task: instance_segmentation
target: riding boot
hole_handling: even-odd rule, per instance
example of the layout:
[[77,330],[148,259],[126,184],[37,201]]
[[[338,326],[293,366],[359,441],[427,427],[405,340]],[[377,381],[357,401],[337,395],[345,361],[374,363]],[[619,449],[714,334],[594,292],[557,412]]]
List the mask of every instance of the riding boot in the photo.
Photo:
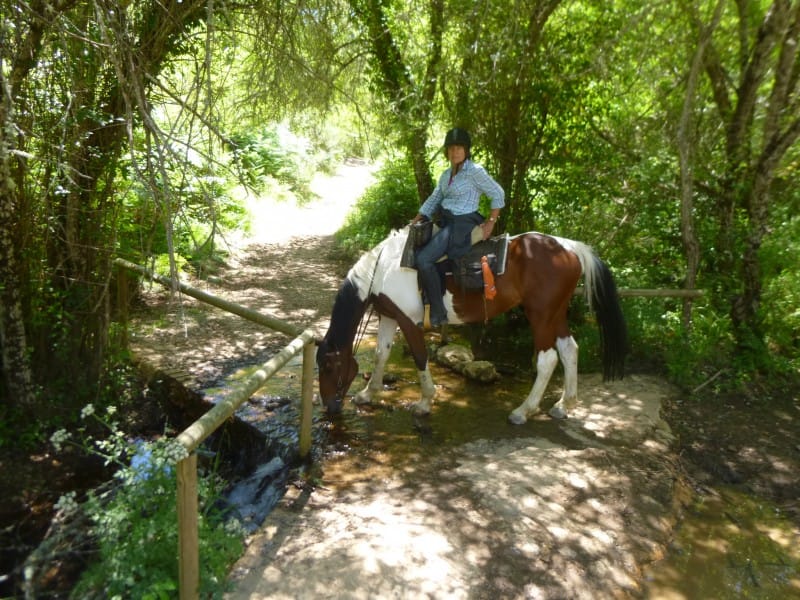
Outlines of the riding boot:
[[447,314],[443,299],[440,276],[435,266],[419,269],[420,280],[424,291],[430,304],[430,320],[431,326],[436,327],[447,322]]

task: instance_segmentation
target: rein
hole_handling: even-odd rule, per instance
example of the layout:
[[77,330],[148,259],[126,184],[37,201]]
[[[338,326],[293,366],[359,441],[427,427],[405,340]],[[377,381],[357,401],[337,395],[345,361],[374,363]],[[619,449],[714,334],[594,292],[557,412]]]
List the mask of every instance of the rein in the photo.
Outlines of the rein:
[[[370,301],[370,308],[369,313],[365,319],[363,314],[357,329],[357,331],[353,346],[353,355],[356,355],[359,346],[365,335],[367,326],[370,319],[374,313],[374,307]],[[382,247],[376,259],[366,296],[368,302],[374,282],[375,275],[377,271],[384,248]]]

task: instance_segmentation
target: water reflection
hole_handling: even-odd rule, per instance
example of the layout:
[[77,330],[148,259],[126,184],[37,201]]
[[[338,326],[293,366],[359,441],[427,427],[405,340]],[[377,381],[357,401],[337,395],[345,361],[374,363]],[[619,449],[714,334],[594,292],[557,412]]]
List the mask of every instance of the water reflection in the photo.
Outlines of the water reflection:
[[762,600],[800,598],[800,536],[792,523],[776,507],[732,489],[724,489],[698,498],[679,527],[668,557],[654,564],[647,574],[648,597],[669,600],[691,600],[697,598],[712,598],[718,600],[749,598]]

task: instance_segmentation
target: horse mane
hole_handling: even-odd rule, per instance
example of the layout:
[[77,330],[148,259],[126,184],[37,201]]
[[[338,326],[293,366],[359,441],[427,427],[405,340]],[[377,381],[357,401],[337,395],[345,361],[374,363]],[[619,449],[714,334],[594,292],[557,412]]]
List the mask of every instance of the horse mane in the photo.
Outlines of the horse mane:
[[358,292],[359,298],[363,301],[367,301],[369,295],[380,288],[375,282],[382,282],[386,272],[393,265],[399,266],[401,254],[408,235],[408,227],[400,230],[392,230],[388,236],[380,243],[362,255],[348,273],[347,278]]

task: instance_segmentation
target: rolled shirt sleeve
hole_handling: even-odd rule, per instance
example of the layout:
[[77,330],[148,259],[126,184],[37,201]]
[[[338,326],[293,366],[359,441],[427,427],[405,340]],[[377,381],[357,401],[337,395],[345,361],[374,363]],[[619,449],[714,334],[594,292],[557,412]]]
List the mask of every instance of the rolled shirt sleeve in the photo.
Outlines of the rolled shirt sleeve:
[[487,172],[482,166],[472,164],[475,168],[470,170],[474,182],[476,187],[491,200],[491,209],[502,209],[505,205],[504,198],[505,194],[502,188]]

